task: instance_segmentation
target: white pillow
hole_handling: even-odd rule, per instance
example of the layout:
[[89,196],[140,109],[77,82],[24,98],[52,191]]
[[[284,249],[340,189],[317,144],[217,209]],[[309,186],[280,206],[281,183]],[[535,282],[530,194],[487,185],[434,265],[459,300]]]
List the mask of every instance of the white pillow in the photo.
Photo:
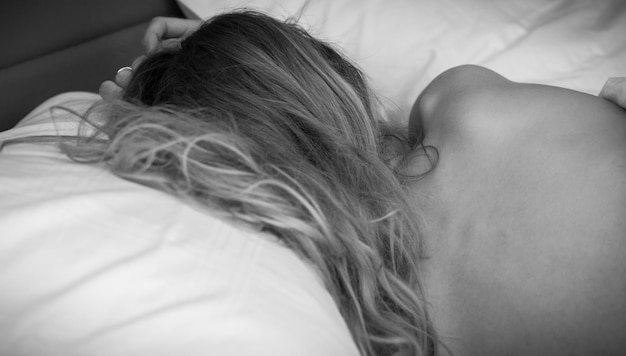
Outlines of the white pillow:
[[398,0],[177,0],[188,16],[206,18],[225,11],[243,7],[255,9],[280,17],[300,17],[300,23],[318,37],[337,44],[366,71],[373,81],[378,92],[399,106],[402,113],[407,114],[417,96],[434,77],[446,69],[463,64],[476,64],[490,68],[515,81],[533,82],[564,87],[597,95],[607,78],[626,75],[626,2],[622,0],[535,0],[513,1],[469,0],[434,0],[430,1]]
[[[0,355],[23,356],[132,356],[311,355],[358,355],[358,351],[336,306],[313,269],[271,236],[218,219],[207,212],[197,210],[164,193],[115,177],[103,167],[73,163],[52,145],[22,143],[5,146],[0,155]],[[52,104],[61,104],[82,112],[99,96],[87,93],[69,93],[51,99],[38,108],[14,129],[0,133],[0,141],[29,135],[56,132],[49,108]],[[75,134],[77,118],[55,110],[55,119],[64,134]]]

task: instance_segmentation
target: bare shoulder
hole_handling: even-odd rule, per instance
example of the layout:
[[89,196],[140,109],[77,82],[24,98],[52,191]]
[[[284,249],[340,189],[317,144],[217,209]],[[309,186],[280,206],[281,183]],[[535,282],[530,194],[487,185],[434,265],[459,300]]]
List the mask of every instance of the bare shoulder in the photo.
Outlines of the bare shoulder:
[[437,186],[430,191],[438,198],[436,216],[445,215],[445,219],[433,219],[432,230],[444,231],[434,243],[434,262],[445,272],[436,276],[447,281],[440,293],[448,296],[439,309],[451,311],[443,323],[443,333],[456,334],[459,348],[481,354],[572,354],[619,354],[626,344],[626,240],[626,112],[613,104],[593,96],[569,90],[540,85],[514,83],[484,68],[469,66],[453,69],[434,81],[420,99],[415,110],[426,131],[426,143],[438,147],[441,161],[423,185]]
[[532,135],[540,133],[568,135],[571,139],[572,129],[593,134],[610,126],[623,143],[626,127],[626,111],[616,105],[598,97],[562,88],[533,84],[513,82],[493,71],[483,67],[472,65],[464,65],[447,70],[434,79],[417,100],[411,113],[412,126],[421,126],[434,138],[442,136],[446,138],[456,138],[446,143],[463,143],[479,139],[484,144],[491,143],[508,142],[515,137],[522,139],[529,138],[520,135]]

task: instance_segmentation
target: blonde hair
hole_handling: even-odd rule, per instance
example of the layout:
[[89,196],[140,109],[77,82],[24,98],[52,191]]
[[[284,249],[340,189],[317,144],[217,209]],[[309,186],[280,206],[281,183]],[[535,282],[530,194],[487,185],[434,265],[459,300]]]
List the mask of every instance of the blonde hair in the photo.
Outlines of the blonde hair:
[[385,122],[377,103],[360,71],[330,46],[313,38],[293,23],[279,21],[256,12],[241,11],[216,16],[183,41],[180,49],[161,52],[147,58],[136,71],[122,101],[98,106],[93,112],[104,111],[108,119],[97,125],[97,133],[63,146],[66,153],[75,160],[83,162],[104,162],[118,176],[156,188],[273,234],[317,269],[338,306],[362,355],[390,355],[400,350],[407,350],[416,355],[433,354],[436,337],[430,325],[419,275],[423,250],[417,214],[408,200],[402,169],[404,153],[410,149],[407,138]]

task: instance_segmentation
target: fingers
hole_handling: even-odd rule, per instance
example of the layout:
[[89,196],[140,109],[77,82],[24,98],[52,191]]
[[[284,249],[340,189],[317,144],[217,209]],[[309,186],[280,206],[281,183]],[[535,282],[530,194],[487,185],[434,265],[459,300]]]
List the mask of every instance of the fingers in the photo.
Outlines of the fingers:
[[102,83],[99,88],[99,92],[102,98],[106,101],[110,102],[116,99],[121,99],[123,95],[123,92],[127,87],[132,77],[134,71],[141,63],[147,56],[141,56],[135,59],[131,67],[123,67],[118,70],[113,81],[108,80]]
[[146,55],[141,55],[135,59],[131,65],[132,70],[135,71],[138,67],[147,57]]
[[159,44],[157,48],[157,50],[167,49],[172,48],[179,48],[181,44],[182,40],[181,38],[176,38],[178,39],[170,39],[162,40]]
[[156,17],[150,22],[143,39],[143,44],[147,54],[149,54],[159,49],[159,45],[163,40],[172,39],[180,40],[197,28],[202,22],[198,20],[163,17]]
[[134,72],[143,61],[145,60],[146,56],[142,55],[134,60],[131,67],[123,67],[118,70],[115,77],[115,83],[123,89],[126,89]]
[[132,68],[130,67],[123,67],[117,71],[117,73],[115,77],[115,82],[120,88],[125,89],[128,85],[132,76]]
[[625,109],[626,109],[626,77],[616,77],[608,79],[599,94],[599,96],[607,100],[612,102]]
[[122,88],[115,83],[111,81],[105,81],[100,85],[99,90],[100,95],[104,100],[108,102],[112,102],[121,98],[122,96]]

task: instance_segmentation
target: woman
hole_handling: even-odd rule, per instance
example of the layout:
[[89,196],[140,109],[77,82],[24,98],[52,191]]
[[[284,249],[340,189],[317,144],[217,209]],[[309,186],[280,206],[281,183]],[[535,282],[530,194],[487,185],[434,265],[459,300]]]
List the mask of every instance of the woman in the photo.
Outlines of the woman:
[[[140,105],[168,105],[200,117],[220,117],[218,128],[251,138],[251,144],[277,142],[287,147],[251,146],[269,153],[254,162],[283,162],[279,169],[262,173],[299,191],[287,205],[313,206],[295,213],[297,220],[313,222],[305,229],[293,232],[266,219],[249,219],[229,195],[216,197],[218,191],[195,193],[195,182],[171,167],[173,151],[161,150],[134,161],[124,161],[124,149],[140,138],[150,148],[165,143],[145,141],[163,130],[136,136],[125,133],[142,127],[123,103],[113,115],[122,119],[102,129],[113,137],[104,147],[94,146],[93,157],[107,157],[121,175],[209,204],[232,208],[233,215],[274,232],[319,268],[363,354],[428,354],[439,341],[455,354],[619,354],[625,346],[623,332],[626,328],[626,263],[626,186],[626,115],[620,107],[599,98],[563,89],[511,82],[484,67],[464,66],[447,71],[434,80],[417,100],[410,118],[408,141],[379,123],[379,112],[359,72],[330,48],[297,29],[256,14],[221,15],[193,33],[197,22],[156,19],[146,37],[148,49],[155,50],[159,39],[189,35],[178,49],[165,49],[139,65],[131,78],[126,70],[117,75],[125,100]],[[223,166],[247,166],[243,155],[235,156]],[[608,89],[604,96],[618,103],[623,97]],[[271,122],[275,129],[288,128],[282,136],[260,124]],[[214,83],[236,86],[238,97]],[[113,83],[104,83],[103,94],[115,92]],[[241,51],[229,57],[226,53],[228,46]],[[438,340],[429,326],[431,320],[439,334]],[[402,198],[403,191],[411,192],[409,202]],[[203,77],[189,78],[190,73],[202,73]],[[74,156],[87,152],[80,146]],[[299,153],[283,157],[282,151]],[[424,221],[422,230],[414,222]],[[223,113],[214,108],[229,107]],[[266,25],[274,32],[261,31]]]

